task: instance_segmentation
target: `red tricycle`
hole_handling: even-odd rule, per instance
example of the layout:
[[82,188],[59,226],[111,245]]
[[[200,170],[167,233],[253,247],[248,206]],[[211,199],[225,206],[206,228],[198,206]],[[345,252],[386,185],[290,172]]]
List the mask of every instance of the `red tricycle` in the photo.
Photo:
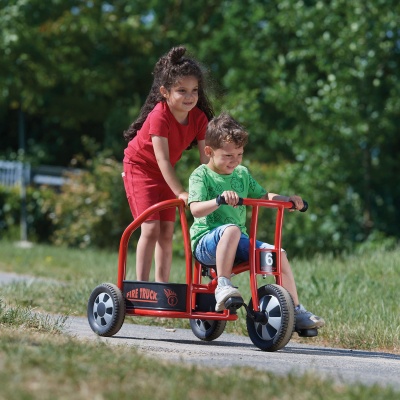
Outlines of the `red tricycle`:
[[[224,331],[227,321],[238,320],[237,309],[244,306],[246,310],[246,324],[249,336],[254,345],[264,351],[276,351],[284,347],[289,341],[295,328],[295,317],[293,300],[288,291],[282,287],[281,262],[281,241],[284,210],[292,208],[294,203],[245,198],[240,200],[241,204],[252,207],[249,238],[250,242],[249,261],[234,266],[231,274],[238,274],[248,271],[251,294],[249,303],[245,304],[242,298],[229,298],[225,303],[226,310],[219,312],[214,311],[216,302],[214,293],[217,285],[217,276],[215,267],[204,266],[192,258],[189,233],[184,201],[178,199],[164,201],[154,205],[145,211],[125,229],[121,238],[119,251],[117,284],[104,283],[96,287],[91,294],[88,303],[88,321],[93,331],[100,336],[114,336],[120,329],[126,316],[139,316],[189,319],[191,328],[195,336],[204,341],[211,341],[219,337]],[[129,240],[133,232],[153,213],[172,207],[178,208],[181,223],[186,266],[186,283],[164,283],[126,280],[127,257]],[[259,208],[273,208],[277,211],[275,224],[274,249],[256,249],[256,242]],[[276,282],[258,287],[258,276],[273,276]],[[318,334],[317,329],[297,331],[300,336],[310,337]]]

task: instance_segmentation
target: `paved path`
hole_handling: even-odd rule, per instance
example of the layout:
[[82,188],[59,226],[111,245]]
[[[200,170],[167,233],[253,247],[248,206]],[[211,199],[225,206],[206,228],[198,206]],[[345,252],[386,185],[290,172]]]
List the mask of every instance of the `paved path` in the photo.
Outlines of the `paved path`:
[[253,367],[260,371],[269,371],[277,374],[300,373],[308,372],[324,378],[332,379],[338,382],[349,383],[359,382],[368,385],[378,384],[384,386],[391,386],[400,392],[400,356],[384,353],[312,346],[312,338],[309,346],[291,342],[283,349],[277,352],[263,352],[253,345],[249,338],[242,336],[224,333],[217,340],[210,342],[205,342],[196,338],[190,329],[168,329],[161,327],[137,325],[125,322],[120,331],[114,336],[110,338],[102,338],[93,333],[86,318],[71,318],[67,328],[67,332],[79,338],[91,340],[104,341],[113,345],[124,345],[136,347],[139,351],[151,356],[177,362],[184,362],[200,366],[229,367],[240,366]]

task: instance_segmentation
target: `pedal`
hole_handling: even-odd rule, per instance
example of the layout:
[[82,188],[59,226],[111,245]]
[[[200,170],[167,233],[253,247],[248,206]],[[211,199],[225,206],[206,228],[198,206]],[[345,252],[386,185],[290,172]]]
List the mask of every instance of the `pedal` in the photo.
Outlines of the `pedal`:
[[243,306],[244,302],[243,298],[241,297],[229,297],[225,302],[225,308],[229,310],[229,311],[233,313],[237,311],[236,310]]
[[315,329],[305,329],[296,331],[300,337],[313,337],[318,336],[318,329],[314,328]]
[[212,281],[213,277],[213,272],[215,272],[215,268],[203,265],[201,265],[201,273],[203,277],[209,277]]

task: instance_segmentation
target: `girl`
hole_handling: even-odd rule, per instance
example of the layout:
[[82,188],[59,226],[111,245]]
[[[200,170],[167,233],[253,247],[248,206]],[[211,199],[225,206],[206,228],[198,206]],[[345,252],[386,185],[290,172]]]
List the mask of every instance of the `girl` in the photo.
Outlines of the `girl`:
[[[184,200],[187,205],[188,194],[177,177],[174,168],[184,150],[197,143],[201,163],[207,163],[208,159],[204,154],[206,128],[209,120],[213,117],[214,113],[205,91],[204,73],[196,60],[184,56],[186,49],[181,46],[173,48],[157,62],[153,73],[154,77],[152,87],[138,118],[124,133],[125,139],[129,142],[124,154],[124,171],[123,175],[125,190],[133,217],[135,218],[152,205],[161,201],[177,198]],[[151,266],[154,253],[156,267],[155,278],[156,282],[168,282],[172,260],[172,244],[175,216],[175,207],[151,215],[148,220],[141,225],[141,232],[136,251],[136,272],[137,280],[149,280]]]

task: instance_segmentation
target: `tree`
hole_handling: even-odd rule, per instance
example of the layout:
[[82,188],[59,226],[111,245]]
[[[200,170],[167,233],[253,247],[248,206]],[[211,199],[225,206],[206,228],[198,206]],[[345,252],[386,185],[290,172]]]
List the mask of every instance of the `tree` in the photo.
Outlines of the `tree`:
[[[0,81],[5,83],[0,93],[0,131],[5,140],[0,142],[0,152],[15,148],[16,110],[21,107],[25,113],[30,140],[28,151],[30,156],[41,161],[67,163],[81,148],[81,135],[91,137],[121,160],[123,152],[122,132],[136,116],[150,88],[152,68],[157,59],[174,45],[183,44],[209,68],[216,88],[213,97],[216,110],[226,109],[250,131],[250,141],[246,152],[261,181],[274,191],[303,194],[310,202],[309,218],[291,220],[303,225],[311,242],[322,250],[342,249],[379,235],[400,237],[400,215],[397,211],[396,200],[400,195],[397,183],[400,166],[397,160],[400,144],[398,128],[400,124],[400,31],[399,27],[400,3],[394,0],[334,0],[327,2],[320,0],[236,0],[193,2],[179,0],[159,1],[127,0],[83,2],[76,0],[42,2],[38,0],[0,0],[0,50],[4,56],[0,60]],[[186,176],[198,160],[189,153],[182,158],[182,175]],[[299,240],[294,223],[288,222],[288,234],[294,240]]]
[[396,158],[400,148],[399,125],[400,63],[399,26],[400,4],[394,1],[347,1],[336,0],[331,2],[313,1],[270,1],[224,2],[220,9],[225,21],[218,30],[216,25],[209,29],[214,33],[207,42],[203,42],[201,48],[216,65],[214,69],[220,76],[228,92],[224,99],[226,106],[250,129],[252,156],[265,162],[280,163],[285,168],[284,180],[290,180],[292,189],[297,189],[319,207],[314,211],[327,233],[322,235],[321,246],[333,240],[336,248],[345,243],[363,241],[374,231],[398,235],[399,214],[395,206],[400,190],[393,184],[398,180],[399,166]]
[[[42,158],[48,163],[56,162],[66,164],[80,147],[81,134],[87,134],[106,145],[117,148],[122,153],[122,132],[139,109],[143,94],[150,89],[151,71],[147,66],[156,60],[157,48],[153,45],[152,34],[142,20],[145,16],[138,11],[140,4],[130,5],[130,1],[118,1],[114,7],[105,2],[85,2],[74,0],[43,2],[39,0],[3,1],[0,19],[2,25],[0,45],[0,51],[7,56],[1,59],[0,78],[5,85],[0,100],[1,106],[10,110],[5,119],[9,129],[3,130],[9,144],[15,146],[12,136],[11,121],[14,117],[12,110],[20,107],[27,116],[31,156],[42,154]],[[114,135],[118,137],[118,141],[114,141]]]

